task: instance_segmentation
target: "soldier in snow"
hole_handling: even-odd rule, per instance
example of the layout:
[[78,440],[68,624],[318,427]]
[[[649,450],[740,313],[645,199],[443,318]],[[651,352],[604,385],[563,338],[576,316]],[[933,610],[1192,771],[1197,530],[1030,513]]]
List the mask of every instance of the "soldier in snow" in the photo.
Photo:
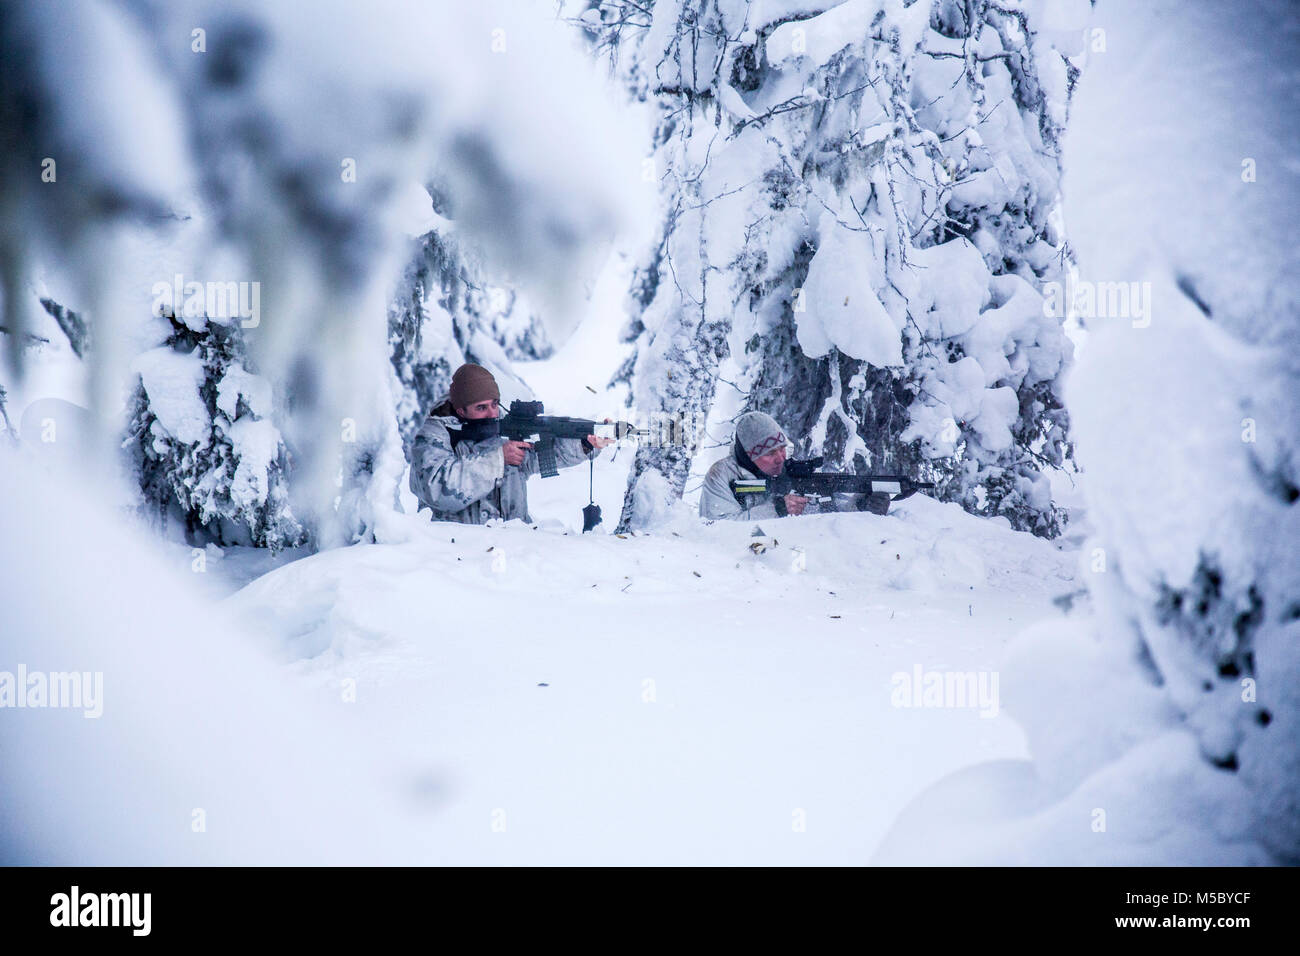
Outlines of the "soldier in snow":
[[[892,493],[906,498],[922,486],[896,476],[874,476],[816,472],[821,458],[787,464],[787,438],[776,420],[761,412],[747,412],[737,419],[734,441],[729,455],[712,465],[706,476],[700,500],[700,516],[710,519],[743,519],[794,516],[810,512],[869,511],[881,516],[888,512]],[[812,498],[793,489],[812,493]]]
[[[421,506],[430,508],[434,519],[481,525],[493,517],[528,520],[526,480],[540,470],[537,454],[530,442],[504,440],[493,426],[500,414],[498,385],[490,372],[477,364],[463,364],[453,375],[449,395],[433,409],[414,438],[409,483]],[[560,468],[586,463],[614,439],[589,435],[583,439],[559,439],[555,441],[556,462]]]
[[710,519],[738,519],[767,518],[803,514],[808,504],[808,498],[797,494],[776,495],[771,493],[738,495],[733,492],[732,481],[780,476],[784,468],[789,443],[779,424],[769,415],[759,412],[747,412],[737,419],[734,440],[730,454],[717,462],[710,468],[705,478],[699,506],[701,516]]

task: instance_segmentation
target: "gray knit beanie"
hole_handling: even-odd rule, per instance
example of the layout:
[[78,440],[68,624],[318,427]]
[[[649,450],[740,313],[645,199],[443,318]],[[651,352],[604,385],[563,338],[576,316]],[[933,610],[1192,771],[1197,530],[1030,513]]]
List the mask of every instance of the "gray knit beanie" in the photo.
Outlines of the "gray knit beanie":
[[747,412],[738,418],[736,424],[736,436],[741,446],[752,460],[771,453],[777,449],[788,444],[788,440],[778,423],[770,416],[761,412]]

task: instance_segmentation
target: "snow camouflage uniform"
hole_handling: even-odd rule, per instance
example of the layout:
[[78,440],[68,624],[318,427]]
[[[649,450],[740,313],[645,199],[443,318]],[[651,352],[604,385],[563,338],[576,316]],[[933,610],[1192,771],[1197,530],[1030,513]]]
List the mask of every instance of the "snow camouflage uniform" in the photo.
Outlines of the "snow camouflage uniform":
[[[762,413],[750,412],[737,419],[736,435],[731,454],[712,465],[705,477],[699,505],[700,515],[708,519],[730,519],[739,520],[784,517],[786,513],[784,497],[772,493],[736,495],[731,486],[732,481],[767,478],[752,460],[787,444],[788,440],[774,419]],[[813,514],[825,512],[868,510],[881,515],[888,512],[889,500],[887,495],[866,496],[854,493],[837,493],[825,505],[810,500],[803,514]]]
[[[784,498],[770,492],[760,495],[744,495],[739,498],[732,491],[731,484],[732,480],[745,480],[765,477],[756,466],[752,468],[741,465],[737,457],[737,446],[733,445],[732,454],[714,464],[706,475],[700,500],[700,514],[702,518],[743,520],[779,517],[785,516]],[[889,507],[889,495],[867,496],[859,494],[837,492],[829,503],[809,502],[804,514],[867,511],[880,515],[886,514]]]
[[769,492],[762,495],[747,495],[743,496],[749,507],[745,507],[733,492],[731,486],[732,480],[766,478],[756,467],[751,470],[741,465],[737,460],[733,445],[733,453],[715,463],[709,470],[705,478],[700,500],[700,516],[709,519],[753,519],[778,517],[775,496]]
[[[536,450],[529,449],[521,466],[506,466],[502,449],[503,439],[497,436],[479,441],[455,440],[464,422],[454,413],[449,399],[435,407],[416,434],[412,448],[409,487],[420,502],[420,509],[430,508],[434,520],[482,524],[493,518],[532,520],[528,513],[526,483],[530,476],[540,472]],[[587,452],[585,442],[577,439],[562,439],[555,442],[557,465],[562,468],[581,464],[598,455],[598,448]]]
[[787,445],[788,441],[778,423],[768,415],[757,412],[749,412],[737,418],[736,433],[731,455],[715,463],[706,475],[700,500],[700,516],[710,519],[734,519],[771,518],[785,515],[784,499],[769,492],[761,495],[745,495],[739,498],[734,494],[731,485],[732,480],[764,478],[768,477],[753,462],[753,457],[760,457]]

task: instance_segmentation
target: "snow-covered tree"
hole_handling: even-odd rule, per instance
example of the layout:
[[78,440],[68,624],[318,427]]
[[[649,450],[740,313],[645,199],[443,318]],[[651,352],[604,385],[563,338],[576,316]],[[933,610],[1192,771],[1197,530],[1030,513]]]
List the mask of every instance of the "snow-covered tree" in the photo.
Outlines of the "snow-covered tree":
[[0,387],[0,422],[3,423],[7,440],[13,438],[13,427],[7,412],[6,402],[7,392],[1,384]]
[[[369,538],[379,515],[395,507],[402,470],[402,434],[437,383],[426,354],[411,355],[417,339],[437,331],[400,318],[419,292],[425,307],[449,296],[452,336],[465,356],[538,356],[550,346],[540,318],[563,314],[597,250],[629,215],[639,157],[610,98],[593,79],[593,64],[548,4],[385,1],[362,18],[346,0],[318,3],[309,18],[295,4],[239,0],[139,0],[119,5],[97,0],[14,0],[0,16],[0,168],[8,187],[0,197],[0,284],[7,326],[22,337],[30,324],[21,304],[33,275],[52,267],[70,278],[67,305],[85,318],[96,346],[88,353],[89,401],[105,435],[117,432],[120,394],[139,352],[159,347],[166,333],[149,341],[150,287],[173,278],[173,263],[139,255],[138,244],[164,235],[191,280],[258,284],[265,321],[244,331],[247,352],[277,399],[271,414],[294,464],[295,516],[323,547]],[[400,281],[407,262],[446,254],[443,234],[408,259],[408,187],[433,181],[451,197],[457,252],[429,283]],[[195,459],[171,475],[173,488],[202,486],[201,467],[223,468],[216,459]],[[480,258],[510,270],[490,285],[469,261]],[[463,272],[469,292],[447,281]],[[9,350],[18,376],[22,350]]]
[[[1067,394],[1078,418],[1085,487],[1098,532],[1091,545],[1106,563],[1091,579],[1105,642],[1143,662],[1142,673],[1168,698],[1181,732],[1191,734],[1202,764],[1175,769],[1151,791],[1169,800],[1195,776],[1209,777],[1232,797],[1219,813],[1282,860],[1300,862],[1300,561],[1294,543],[1300,531],[1300,283],[1300,229],[1292,212],[1300,198],[1300,178],[1291,159],[1300,101],[1293,84],[1274,96],[1300,24],[1294,4],[1271,0],[1242,9],[1218,2],[1182,11],[1174,23],[1145,6],[1120,11],[1099,5],[1096,22],[1112,26],[1111,54],[1098,58],[1081,90],[1080,134],[1071,137],[1070,222],[1078,234],[1080,268],[1087,280],[1131,283],[1146,306],[1137,315],[1102,314],[1093,320],[1085,357]],[[1160,34],[1166,46],[1152,60],[1125,56],[1122,50]],[[1227,15],[1234,16],[1230,39],[1221,30]]]
[[[1074,68],[1037,31],[1023,8],[984,0],[862,0],[750,4],[734,0],[591,1],[578,18],[625,82],[660,108],[651,173],[659,181],[665,210],[659,241],[636,276],[627,338],[636,348],[622,373],[643,413],[709,420],[706,448],[725,444],[735,415],[746,408],[767,411],[783,422],[801,453],[824,454],[834,468],[904,472],[940,478],[940,494],[977,513],[1004,516],[1016,527],[1052,536],[1062,527],[1045,472],[1068,463],[1071,448],[1058,386],[1072,349],[1042,292],[1064,279],[1069,256],[1056,217],[1060,171],[1059,141]],[[623,524],[644,523],[661,497],[684,492],[696,449],[669,445],[639,451],[624,507]]]
[[167,313],[173,331],[165,344],[136,358],[139,383],[133,395],[125,444],[140,485],[144,507],[162,522],[180,521],[189,542],[254,545],[276,550],[305,543],[308,536],[289,505],[287,483],[288,452],[272,419],[273,404],[270,383],[250,372],[240,325],[200,317],[180,318]]
[[84,358],[85,353],[91,345],[89,330],[83,317],[74,311],[48,297],[41,297],[40,302],[45,310],[56,322],[65,335],[74,354],[79,358]]
[[400,388],[396,416],[406,449],[430,409],[447,393],[453,371],[467,360],[491,368],[507,393],[524,399],[532,396],[511,369],[511,360],[544,358],[553,351],[546,328],[517,289],[491,282],[490,271],[476,247],[460,238],[447,214],[447,199],[441,189],[430,188],[438,221],[435,227],[412,241],[412,255],[398,279],[389,309],[389,339],[392,363]]
[[[1005,710],[1024,730],[1032,764],[973,767],[943,782],[902,818],[883,862],[996,864],[1035,859],[1070,865],[1252,865],[1300,862],[1300,562],[1300,364],[1300,226],[1293,212],[1300,200],[1300,180],[1292,156],[1300,98],[1288,75],[1300,18],[1287,0],[1250,4],[1126,4],[1101,1],[1089,32],[1105,41],[1087,52],[1066,139],[1065,211],[1080,270],[1071,299],[1089,333],[1065,394],[1075,425],[1091,534],[1080,559],[1091,600],[1064,621],[1043,623],[1014,642],[1001,668]],[[994,794],[1001,814],[955,819],[953,808],[986,806]],[[918,860],[918,835],[929,845]]]

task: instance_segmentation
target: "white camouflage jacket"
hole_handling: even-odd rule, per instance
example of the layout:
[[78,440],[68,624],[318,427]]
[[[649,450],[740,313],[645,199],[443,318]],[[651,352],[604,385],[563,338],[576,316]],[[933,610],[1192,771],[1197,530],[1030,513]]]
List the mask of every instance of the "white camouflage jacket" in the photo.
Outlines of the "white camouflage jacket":
[[732,453],[710,466],[705,478],[699,504],[700,517],[711,519],[735,519],[740,520],[778,517],[772,494],[743,496],[750,506],[744,508],[732,491],[731,484],[733,480],[762,478],[767,476],[758,475],[742,467]]
[[[700,516],[707,519],[751,520],[784,516],[784,507],[779,513],[773,493],[742,496],[748,507],[742,505],[732,490],[731,482],[735,480],[749,480],[768,477],[751,471],[740,465],[732,453],[710,466],[705,478],[699,504]],[[804,514],[861,510],[855,505],[863,496],[852,494],[838,494],[825,504],[810,501]]]
[[[441,404],[426,419],[413,440],[409,485],[423,508],[428,507],[433,513],[433,519],[480,525],[495,517],[531,521],[527,506],[527,478],[540,472],[536,451],[529,449],[521,466],[506,466],[502,447],[505,439],[496,436],[480,441],[463,440],[453,446],[452,433],[461,427],[461,420],[454,415],[440,415]],[[581,464],[599,455],[598,448],[586,453],[581,439],[562,439],[555,442],[557,465],[562,468]]]

